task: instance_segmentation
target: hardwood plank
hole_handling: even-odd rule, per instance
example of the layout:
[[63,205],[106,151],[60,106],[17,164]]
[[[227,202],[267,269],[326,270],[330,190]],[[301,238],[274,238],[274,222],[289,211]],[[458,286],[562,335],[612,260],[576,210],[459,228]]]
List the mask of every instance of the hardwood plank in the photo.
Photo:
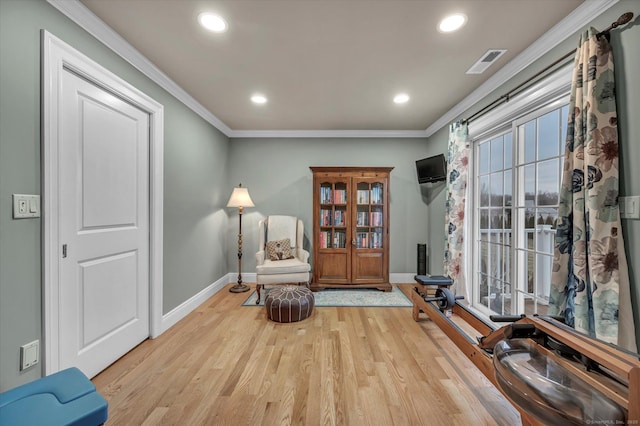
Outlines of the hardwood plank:
[[[300,425],[437,424],[512,425],[521,423],[519,414],[441,330],[430,320],[413,321],[411,308],[365,308],[317,307],[309,319],[296,323],[281,324],[268,321],[262,307],[241,307],[248,294],[229,292],[223,289],[157,339],[145,341],[93,379],[98,390],[109,402],[109,425],[193,425],[239,424]],[[407,284],[399,286],[407,295],[413,285]]]

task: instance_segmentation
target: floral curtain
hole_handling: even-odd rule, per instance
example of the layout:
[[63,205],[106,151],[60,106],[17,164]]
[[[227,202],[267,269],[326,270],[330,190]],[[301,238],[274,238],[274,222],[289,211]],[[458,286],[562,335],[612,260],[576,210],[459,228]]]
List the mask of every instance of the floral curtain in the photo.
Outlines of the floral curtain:
[[566,324],[593,337],[636,351],[634,325],[631,311],[629,281],[618,206],[619,163],[614,73],[612,52],[607,37],[598,37],[595,29],[591,28],[581,36],[574,63],[562,182],[560,192],[559,220],[556,235],[550,297],[550,312],[565,317]]
[[465,256],[464,252],[465,232],[465,215],[467,191],[469,148],[468,125],[457,121],[450,126],[447,165],[447,188],[445,217],[446,215],[445,232],[446,237],[444,259],[444,274],[449,276],[453,281],[454,285],[453,289],[457,295],[461,295],[467,298],[469,294],[465,277]]

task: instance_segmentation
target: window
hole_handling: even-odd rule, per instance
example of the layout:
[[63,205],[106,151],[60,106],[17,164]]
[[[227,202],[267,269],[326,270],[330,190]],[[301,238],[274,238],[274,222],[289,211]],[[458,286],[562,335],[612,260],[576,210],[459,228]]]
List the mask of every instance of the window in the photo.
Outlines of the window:
[[477,198],[479,203],[476,209],[479,224],[475,233],[474,253],[478,259],[479,268],[475,274],[479,289],[474,293],[477,297],[476,302],[496,313],[505,314],[504,303],[511,296],[512,234],[513,214],[512,207],[513,192],[512,187],[513,174],[512,165],[512,133],[505,133],[479,142],[475,145],[478,159],[475,175]]
[[530,103],[524,98],[515,106],[504,105],[501,110],[473,129],[474,123],[470,124],[474,160],[470,177],[472,191],[473,231],[469,249],[472,257],[471,304],[485,314],[545,314],[547,310],[561,177],[569,102],[570,72],[568,76],[563,75],[546,96],[540,97],[538,92]]

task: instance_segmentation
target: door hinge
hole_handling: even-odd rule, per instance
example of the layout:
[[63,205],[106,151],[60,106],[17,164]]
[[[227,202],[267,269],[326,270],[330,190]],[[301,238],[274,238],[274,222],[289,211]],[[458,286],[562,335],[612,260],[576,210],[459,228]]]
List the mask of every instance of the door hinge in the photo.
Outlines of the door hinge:
[[66,258],[67,256],[67,244],[63,244],[62,247],[62,258]]

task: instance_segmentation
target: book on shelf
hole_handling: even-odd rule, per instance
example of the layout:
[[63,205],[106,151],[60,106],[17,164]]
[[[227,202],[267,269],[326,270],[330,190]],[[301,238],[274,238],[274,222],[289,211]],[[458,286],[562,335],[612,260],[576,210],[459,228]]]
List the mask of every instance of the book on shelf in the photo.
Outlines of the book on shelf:
[[374,211],[370,212],[369,225],[370,226],[382,226],[383,224],[383,216],[382,212]]
[[320,186],[320,204],[347,204],[347,189],[337,189],[333,190],[330,186]]
[[368,226],[369,224],[369,216],[368,212],[364,211],[358,211],[357,214],[356,220],[357,222],[357,226]]
[[334,215],[334,226],[345,226],[345,221],[346,211],[342,210],[335,210]]
[[356,247],[359,248],[374,248],[372,249],[382,248],[383,241],[382,236],[382,231],[375,231],[371,232],[356,232]]
[[323,186],[321,187],[320,188],[320,203],[323,204],[332,204],[332,191],[330,187]]
[[357,200],[357,204],[369,204],[369,190],[364,190],[358,189],[356,194]]
[[381,186],[373,186],[371,189],[371,204],[382,204],[382,195],[383,195]]
[[370,233],[370,248],[382,248],[382,240],[383,242],[382,236],[382,232],[381,230],[377,230]]
[[368,248],[369,246],[369,236],[368,232],[357,232],[356,235],[356,247],[359,248]]
[[320,239],[319,244],[320,242],[320,248],[330,248],[329,244],[330,240],[330,232],[328,231],[321,231],[319,237]]
[[347,202],[347,193],[346,189],[336,189],[334,192],[334,201],[333,199],[334,204],[346,204]]
[[335,231],[333,237],[333,248],[345,248],[346,246],[346,234],[345,232]]
[[320,212],[320,226],[331,226],[332,224],[332,211],[328,209],[321,209]]

